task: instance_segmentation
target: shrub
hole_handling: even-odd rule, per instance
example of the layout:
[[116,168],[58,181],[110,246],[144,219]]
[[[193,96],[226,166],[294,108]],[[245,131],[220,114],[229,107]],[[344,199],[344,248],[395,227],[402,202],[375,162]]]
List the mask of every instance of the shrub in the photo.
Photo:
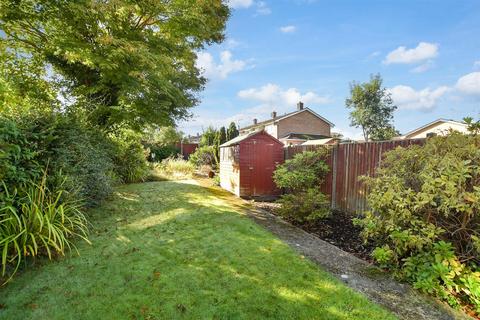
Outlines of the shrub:
[[[87,126],[75,116],[62,114],[30,114],[15,118],[0,117],[0,177],[11,190],[16,189],[21,190],[26,182],[39,180],[41,173],[48,165],[50,174],[47,181],[50,187],[61,182],[64,188],[71,191],[75,190],[79,197],[86,200],[86,204],[91,205],[95,204],[111,193],[113,180],[112,143],[102,132]],[[0,185],[0,202],[2,191]],[[61,178],[56,177],[61,172]]]
[[376,177],[365,178],[370,191],[367,197],[370,209],[362,219],[357,219],[356,223],[363,227],[363,236],[377,243],[373,256],[380,264],[395,271],[396,275],[413,283],[415,287],[443,298],[455,306],[462,302],[470,304],[480,312],[480,279],[479,275],[480,249],[480,137],[452,133],[445,137],[435,137],[428,140],[424,146],[411,146],[407,148],[399,148],[387,153],[380,169]]
[[180,149],[172,145],[145,144],[147,145],[144,146],[148,147],[149,151],[148,161],[153,162],[160,162],[165,159],[172,157],[174,157],[180,153]]
[[325,177],[329,170],[328,165],[324,161],[327,154],[327,148],[323,148],[315,151],[308,151],[297,154],[291,159],[287,160],[284,164],[278,166],[274,173],[274,180],[277,186],[292,192],[296,192],[320,185]]
[[90,128],[74,117],[60,117],[55,128],[55,133],[56,137],[53,147],[55,151],[51,158],[49,166],[57,172],[62,172],[62,176],[65,176],[65,188],[68,190],[75,190],[79,198],[84,199],[87,206],[92,206],[97,204],[112,193],[112,186],[115,182],[113,156],[114,148],[110,140],[105,134],[94,128]]
[[327,217],[330,214],[328,197],[317,189],[319,188],[308,188],[310,189],[293,194],[284,194],[278,201],[282,206],[277,210],[280,215],[286,218],[295,220],[299,222],[306,222]]
[[325,161],[328,149],[323,148],[316,151],[309,151],[297,154],[293,158],[288,160],[283,164],[278,166],[274,173],[273,177],[276,184],[279,188],[285,189],[288,193],[281,196],[279,200],[281,207],[278,212],[283,216],[300,222],[304,222],[326,217],[330,214],[328,197],[320,192],[319,188],[329,169]]
[[207,165],[212,167],[213,168],[217,168],[218,166],[219,161],[217,157],[217,153],[216,148],[215,146],[201,146],[195,150],[195,152],[190,155],[189,161],[195,165],[198,169],[198,167]]
[[15,190],[9,191],[4,184],[6,196],[4,204],[0,209],[0,246],[2,269],[2,277],[9,275],[8,281],[17,271],[22,261],[29,257],[35,257],[41,255],[46,255],[51,259],[55,253],[63,255],[65,251],[75,247],[72,241],[73,237],[79,237],[88,242],[87,235],[88,230],[86,218],[81,211],[81,203],[69,196],[67,191],[60,186],[54,190],[49,190],[47,186],[47,178],[45,173],[39,183],[29,182],[24,193],[19,193]]
[[145,180],[149,173],[149,167],[146,159],[147,153],[140,142],[140,138],[134,133],[129,131],[125,131],[114,137],[112,139],[115,145],[113,161],[114,159],[114,170],[121,182],[128,183],[140,182]]
[[[0,187],[0,204],[7,191],[2,188],[7,185],[12,189],[22,189],[28,182],[41,176],[42,168],[41,159],[41,153],[35,150],[35,146],[28,137],[25,131],[21,130],[13,120],[2,117],[0,119],[0,179],[3,183]],[[40,131],[38,135],[42,138]]]

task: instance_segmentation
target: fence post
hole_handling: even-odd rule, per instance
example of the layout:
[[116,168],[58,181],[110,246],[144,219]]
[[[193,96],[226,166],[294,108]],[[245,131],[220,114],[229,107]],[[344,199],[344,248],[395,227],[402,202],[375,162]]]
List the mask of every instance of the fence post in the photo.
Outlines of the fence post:
[[333,146],[332,151],[332,180],[331,203],[331,207],[332,209],[336,209],[336,199],[337,171],[337,160],[338,144]]

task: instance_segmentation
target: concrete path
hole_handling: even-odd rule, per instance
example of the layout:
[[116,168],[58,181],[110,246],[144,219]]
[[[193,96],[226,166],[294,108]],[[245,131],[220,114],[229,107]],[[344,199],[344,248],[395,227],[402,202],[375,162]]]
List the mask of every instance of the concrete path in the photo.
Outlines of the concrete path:
[[302,254],[310,259],[343,281],[352,288],[364,294],[372,300],[390,310],[401,319],[415,320],[426,319],[430,320],[437,319],[443,320],[460,319],[472,319],[464,315],[453,311],[445,305],[414,290],[408,284],[402,284],[394,280],[386,273],[366,262],[324,241],[319,238],[304,231],[261,209],[248,210],[247,214],[256,222],[264,227]]

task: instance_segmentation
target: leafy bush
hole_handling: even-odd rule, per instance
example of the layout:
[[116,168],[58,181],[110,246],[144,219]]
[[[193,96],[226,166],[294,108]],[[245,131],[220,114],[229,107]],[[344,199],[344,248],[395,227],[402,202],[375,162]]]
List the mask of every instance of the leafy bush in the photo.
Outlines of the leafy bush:
[[323,218],[328,217],[330,213],[329,209],[330,209],[328,198],[325,194],[321,193],[317,188],[308,188],[310,189],[293,194],[284,194],[278,201],[281,205],[277,212],[284,217],[301,222],[310,221]]
[[147,160],[151,162],[160,162],[165,159],[172,157],[174,157],[178,154],[180,153],[180,149],[175,146],[171,145],[146,144],[145,146],[150,150]]
[[366,212],[364,217],[356,221],[363,229],[363,236],[377,243],[373,256],[383,266],[393,269],[396,275],[413,283],[415,287],[438,296],[448,301],[453,306],[463,302],[471,305],[480,313],[480,240],[480,137],[452,133],[445,137],[435,137],[428,140],[425,146],[411,146],[407,148],[399,148],[387,153],[381,167],[376,177],[365,178],[370,191],[367,198],[371,210]]
[[323,148],[316,151],[309,151],[297,154],[293,158],[286,161],[275,170],[273,178],[277,186],[286,190],[288,193],[281,196],[279,200],[281,207],[278,212],[283,216],[300,222],[304,222],[326,217],[330,214],[328,197],[320,192],[319,188],[329,170],[328,165],[324,162],[328,149]]
[[90,128],[74,117],[62,117],[57,120],[55,131],[56,138],[53,147],[55,151],[51,157],[49,166],[66,177],[65,186],[66,190],[75,190],[79,198],[85,199],[87,205],[91,206],[97,204],[112,193],[112,186],[115,182],[114,167],[113,159],[114,148],[110,140],[103,133],[96,129]]
[[115,144],[114,157],[114,170],[121,182],[128,183],[140,182],[145,180],[149,173],[149,167],[146,159],[147,153],[140,141],[139,137],[132,132],[126,131],[120,135],[112,138]]
[[47,178],[46,173],[39,183],[28,182],[24,193],[19,193],[15,190],[9,191],[4,184],[5,194],[4,203],[0,209],[0,246],[2,269],[2,277],[9,275],[9,280],[17,271],[22,261],[29,257],[35,257],[41,255],[46,255],[51,259],[54,254],[63,254],[74,246],[71,238],[78,237],[88,242],[87,236],[88,232],[87,221],[80,209],[81,203],[68,195],[67,191],[60,186],[54,190],[49,190],[47,186]]
[[42,166],[40,163],[40,153],[35,148],[25,131],[21,130],[15,122],[6,118],[0,118],[0,180],[4,183],[0,187],[0,204],[5,194],[4,186],[8,186],[12,189],[16,189],[23,188],[28,182],[41,176]]
[[294,192],[305,190],[315,186],[319,186],[322,182],[329,170],[328,165],[324,162],[328,150],[323,148],[315,151],[308,151],[297,154],[291,159],[287,160],[284,164],[278,166],[274,173],[274,180],[277,186],[285,189],[289,191]]
[[[10,190],[17,189],[22,189],[25,184],[31,180],[35,181],[40,178],[42,172],[48,165],[50,174],[48,180],[50,186],[63,182],[65,188],[71,191],[75,190],[80,198],[86,199],[86,204],[91,205],[95,204],[111,193],[111,186],[113,182],[113,147],[111,142],[102,132],[87,126],[79,119],[71,115],[57,114],[31,114],[16,118],[0,117],[0,176]],[[59,172],[63,173],[60,180],[57,176]],[[0,185],[0,201],[2,192]]]
[[201,146],[195,150],[195,152],[190,155],[189,161],[192,163],[197,167],[203,166],[204,165],[208,165],[212,167],[213,168],[217,168],[218,166],[219,161],[217,157],[217,153],[216,148],[215,146]]

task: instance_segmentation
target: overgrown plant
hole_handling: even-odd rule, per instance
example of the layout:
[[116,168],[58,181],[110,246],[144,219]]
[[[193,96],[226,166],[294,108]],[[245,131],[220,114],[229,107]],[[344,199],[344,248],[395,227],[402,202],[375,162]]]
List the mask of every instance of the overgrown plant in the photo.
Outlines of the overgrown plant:
[[0,246],[2,270],[1,276],[7,278],[7,283],[17,271],[21,264],[29,257],[34,257],[45,255],[51,260],[55,254],[64,255],[66,251],[76,248],[73,242],[74,238],[80,238],[88,242],[88,228],[87,221],[81,210],[81,203],[77,200],[72,199],[61,186],[51,191],[47,186],[47,177],[46,172],[38,183],[29,183],[24,194],[20,194],[15,190],[9,191],[4,184],[6,195],[4,203],[0,209]]
[[126,183],[131,183],[144,181],[147,177],[149,173],[149,169],[147,159],[147,153],[140,141],[139,135],[132,131],[126,130],[119,135],[112,138],[115,144],[114,161],[114,170],[121,182]]
[[195,152],[190,155],[189,160],[192,163],[197,167],[203,166],[206,165],[210,166],[213,168],[217,168],[219,163],[219,160],[217,154],[216,147],[212,145],[213,146],[203,146],[196,149]]
[[326,217],[330,214],[328,197],[320,191],[320,186],[329,170],[329,166],[324,162],[329,150],[325,148],[314,151],[308,151],[297,154],[291,159],[287,160],[284,164],[278,166],[274,173],[273,179],[278,187],[283,189],[287,192],[278,200],[281,205],[279,212],[282,216],[301,222],[313,220]]
[[395,271],[396,275],[411,282],[417,288],[443,298],[452,305],[467,304],[480,313],[480,151],[480,136],[466,135],[453,132],[447,136],[428,139],[424,146],[411,146],[407,148],[398,148],[386,154],[376,177],[365,178],[370,191],[367,198],[371,210],[366,212],[365,216],[356,221],[363,229],[363,236],[378,244],[372,255],[380,264]]
[[192,163],[181,158],[167,158],[162,161],[157,167],[161,174],[162,174],[168,178],[178,179],[181,178],[191,178],[195,171],[195,167]]

